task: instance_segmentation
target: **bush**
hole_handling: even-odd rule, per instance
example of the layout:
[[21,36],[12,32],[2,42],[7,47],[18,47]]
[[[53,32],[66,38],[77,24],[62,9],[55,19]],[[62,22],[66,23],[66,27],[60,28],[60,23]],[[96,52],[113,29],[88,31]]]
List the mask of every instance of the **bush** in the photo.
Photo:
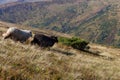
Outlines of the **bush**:
[[59,37],[58,40],[60,43],[70,46],[76,49],[83,50],[85,49],[88,44],[88,42],[76,37],[71,38]]

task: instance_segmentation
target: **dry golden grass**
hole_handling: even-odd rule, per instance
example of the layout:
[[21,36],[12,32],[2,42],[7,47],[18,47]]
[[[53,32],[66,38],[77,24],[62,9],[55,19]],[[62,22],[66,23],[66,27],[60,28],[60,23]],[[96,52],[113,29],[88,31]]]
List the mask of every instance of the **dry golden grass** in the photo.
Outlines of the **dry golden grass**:
[[[89,54],[88,52],[79,51],[63,45],[61,44],[55,44],[50,50],[48,49],[42,49],[37,46],[32,46],[28,44],[22,44],[18,42],[15,42],[9,39],[5,40],[2,40],[2,37],[0,36],[0,80],[119,80],[120,78],[120,71],[119,64],[120,66],[120,61],[119,56],[120,58],[120,52],[119,54],[120,49],[110,48],[103,46],[93,44],[89,45],[91,46],[91,50],[97,50],[101,52],[106,52],[113,56],[111,57],[113,58],[108,58],[107,55],[101,56],[97,56],[93,54]],[[4,32],[4,30],[3,32],[4,27],[0,27],[0,35]]]

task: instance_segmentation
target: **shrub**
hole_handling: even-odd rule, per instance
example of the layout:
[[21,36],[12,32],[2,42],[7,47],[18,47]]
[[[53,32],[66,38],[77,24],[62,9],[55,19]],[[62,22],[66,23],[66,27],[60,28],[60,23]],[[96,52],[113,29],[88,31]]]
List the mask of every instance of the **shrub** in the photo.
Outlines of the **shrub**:
[[76,49],[83,50],[85,49],[88,44],[88,42],[79,38],[75,37],[70,38],[60,37],[59,36],[58,40],[60,43],[70,46]]

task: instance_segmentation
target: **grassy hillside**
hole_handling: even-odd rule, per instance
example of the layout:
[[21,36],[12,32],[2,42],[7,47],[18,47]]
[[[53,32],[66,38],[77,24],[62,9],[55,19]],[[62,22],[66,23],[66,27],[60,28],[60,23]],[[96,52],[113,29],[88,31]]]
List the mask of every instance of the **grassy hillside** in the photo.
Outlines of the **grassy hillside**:
[[[119,66],[120,62],[119,56],[120,58],[120,49],[117,49],[109,47],[102,46],[94,44],[90,44],[91,48],[91,50],[97,50],[98,53],[102,55],[100,56],[95,55],[87,52],[79,51],[63,45],[59,44],[55,44],[50,50],[46,49],[41,49],[37,46],[32,46],[28,44],[22,44],[18,42],[17,43],[9,39],[5,40],[3,40],[1,34],[6,31],[7,27],[14,26],[21,27],[22,29],[22,26],[14,25],[9,23],[1,22],[0,23],[0,80],[81,80],[119,80],[120,76],[120,70]],[[28,28],[35,31],[37,31],[31,28]],[[24,26],[25,29],[28,29],[27,27]],[[103,54],[103,58],[102,56]]]
[[4,5],[0,6],[0,20],[9,22],[14,23],[18,23],[24,25],[28,25],[36,28],[53,30],[57,31],[74,35],[79,36],[83,38],[92,42],[108,45],[110,45],[120,47],[119,40],[120,42],[120,32],[119,23],[120,19],[119,12],[119,5],[120,1],[118,0],[115,1],[111,0],[69,0],[51,0],[53,1],[43,2],[23,3],[10,3],[12,4]]

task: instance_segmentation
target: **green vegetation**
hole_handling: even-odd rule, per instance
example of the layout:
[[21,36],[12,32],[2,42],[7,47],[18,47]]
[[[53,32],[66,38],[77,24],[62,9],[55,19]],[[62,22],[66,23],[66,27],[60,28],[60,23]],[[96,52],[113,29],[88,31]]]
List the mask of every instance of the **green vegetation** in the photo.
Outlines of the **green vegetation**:
[[76,49],[83,50],[85,49],[88,44],[88,42],[79,38],[74,37],[72,38],[59,37],[58,40],[60,43],[70,46]]

